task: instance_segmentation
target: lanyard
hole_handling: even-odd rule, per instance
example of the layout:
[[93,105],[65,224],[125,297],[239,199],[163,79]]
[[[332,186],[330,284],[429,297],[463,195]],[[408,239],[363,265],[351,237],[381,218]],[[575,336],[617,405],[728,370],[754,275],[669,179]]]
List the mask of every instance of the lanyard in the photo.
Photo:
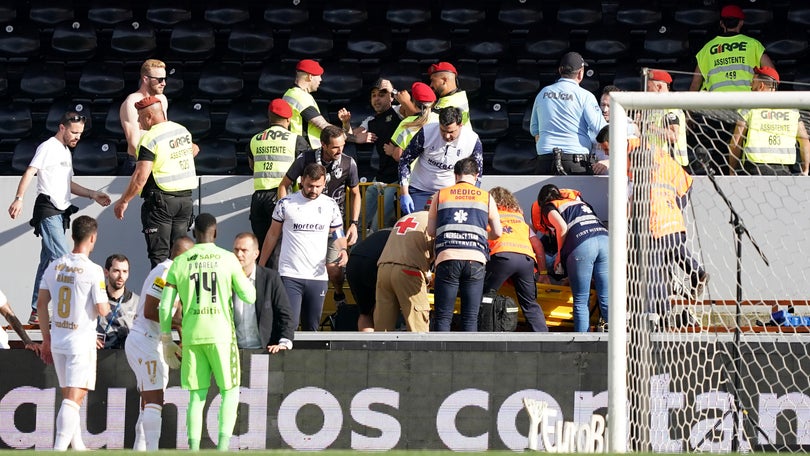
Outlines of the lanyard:
[[107,320],[107,324],[104,330],[105,335],[107,333],[112,323],[115,319],[120,308],[121,303],[124,297],[124,293],[117,299],[115,307],[109,314],[111,317]]

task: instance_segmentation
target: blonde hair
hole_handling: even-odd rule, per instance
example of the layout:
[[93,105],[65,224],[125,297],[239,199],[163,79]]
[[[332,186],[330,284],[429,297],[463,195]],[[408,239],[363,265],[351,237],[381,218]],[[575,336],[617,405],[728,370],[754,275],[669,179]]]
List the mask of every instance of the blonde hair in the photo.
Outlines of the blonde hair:
[[421,112],[419,116],[415,119],[409,122],[403,124],[403,128],[411,129],[413,128],[417,129],[421,129],[428,121],[432,110],[433,102],[415,102],[416,106],[421,108]]
[[517,200],[511,192],[505,188],[499,186],[491,189],[489,192],[496,203],[499,210],[504,209],[522,213],[522,209]]
[[167,68],[164,62],[160,60],[154,59],[147,59],[142,65],[140,71],[141,76],[145,76],[149,75],[149,70],[156,68]]

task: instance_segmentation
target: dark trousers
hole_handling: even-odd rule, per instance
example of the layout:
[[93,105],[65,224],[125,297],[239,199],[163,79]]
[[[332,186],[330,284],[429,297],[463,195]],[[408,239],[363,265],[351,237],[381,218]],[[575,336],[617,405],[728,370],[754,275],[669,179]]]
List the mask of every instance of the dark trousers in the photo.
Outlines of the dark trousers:
[[191,196],[173,196],[158,192],[152,192],[146,195],[141,210],[141,217],[144,235],[146,240],[148,257],[152,268],[168,258],[172,241],[177,238],[186,235],[190,226],[193,209]]
[[462,331],[477,332],[478,322],[478,314],[483,293],[483,286],[485,275],[485,265],[477,261],[463,260],[444,260],[436,266],[434,296],[434,306],[435,314],[433,331],[450,331],[451,322],[455,305],[456,296],[460,293],[461,303],[461,309]]
[[302,331],[317,331],[320,323],[320,319],[323,309],[324,299],[328,286],[328,281],[324,280],[317,280],[301,279],[281,276],[289,301],[293,317],[292,326],[297,329],[300,321]]
[[252,196],[249,217],[252,231],[258,240],[260,251],[272,221],[272,216],[277,200],[277,189],[270,190],[258,190],[254,192]]
[[746,161],[743,165],[743,169],[737,171],[737,174],[742,175],[782,176],[789,176],[795,174],[791,168],[791,165],[775,164],[762,164]]
[[649,262],[651,269],[651,273],[648,278],[648,294],[652,300],[652,308],[648,310],[663,315],[670,311],[669,293],[669,285],[673,270],[673,266],[680,267],[688,277],[692,288],[697,285],[704,271],[699,261],[694,257],[687,244],[685,231],[666,235],[652,241],[652,247],[649,254]]
[[508,278],[512,278],[517,298],[526,320],[534,332],[547,332],[548,328],[542,310],[536,301],[537,295],[537,289],[534,274],[535,263],[533,259],[525,254],[510,252],[503,252],[492,255],[486,266],[486,276],[484,284],[484,291],[498,290]]

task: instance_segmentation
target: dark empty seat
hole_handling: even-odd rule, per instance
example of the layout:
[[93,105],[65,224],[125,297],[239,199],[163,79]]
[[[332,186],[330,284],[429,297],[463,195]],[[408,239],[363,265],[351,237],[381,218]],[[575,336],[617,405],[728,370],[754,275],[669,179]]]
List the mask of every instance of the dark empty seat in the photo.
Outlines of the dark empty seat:
[[269,127],[268,112],[268,106],[266,102],[252,102],[250,103],[237,103],[232,105],[227,115],[225,123],[225,130],[227,134],[238,140],[246,140]]
[[118,168],[118,153],[116,141],[94,138],[86,138],[79,141],[73,152],[73,168],[77,175],[115,175]]
[[623,55],[629,51],[629,46],[630,38],[629,34],[618,30],[613,30],[604,28],[594,29],[588,32],[585,43],[585,48],[588,54],[592,54],[597,58],[616,58]]
[[74,19],[74,12],[70,2],[51,0],[33,0],[31,4],[29,16],[31,20],[37,23],[52,26],[62,22]]
[[157,44],[156,34],[153,26],[147,23],[129,22],[123,22],[116,25],[113,31],[111,39],[111,48],[113,52],[120,55],[125,58],[140,58],[145,57],[155,51]]
[[691,28],[706,28],[717,25],[719,21],[719,10],[715,7],[699,6],[691,7],[687,6],[675,11],[674,16],[674,20],[679,23],[687,26]]
[[16,25],[6,24],[0,31],[0,59],[4,58],[11,59],[26,59],[31,56],[39,53],[40,47],[40,40],[38,30],[29,26]]
[[268,6],[264,11],[264,20],[276,29],[288,33],[293,28],[310,22],[309,10],[306,1],[296,2],[279,5]]
[[120,104],[113,103],[109,107],[105,119],[104,130],[109,134],[116,137],[124,137],[124,132],[121,124],[120,111]]
[[191,19],[191,10],[185,7],[178,5],[179,2],[166,2],[162,1],[153,3],[146,11],[146,19],[151,22],[159,26],[172,26]]
[[392,62],[383,65],[380,71],[380,77],[390,80],[394,88],[398,90],[406,90],[410,91],[413,83],[422,80],[421,75],[425,73],[426,69],[416,63],[402,62]]
[[204,19],[216,26],[229,26],[250,20],[250,13],[246,6],[237,2],[231,2],[219,0],[210,4],[205,8]]
[[325,78],[321,84],[317,94],[333,101],[338,100],[347,100],[363,95],[363,80],[361,75],[356,66],[341,64],[330,66]]
[[492,30],[475,28],[471,33],[469,37],[465,39],[464,50],[465,48],[465,57],[480,60],[496,60],[500,58],[504,58],[510,55],[509,42],[509,38],[505,32],[498,30]]
[[228,37],[228,49],[232,54],[244,59],[248,59],[263,60],[269,57],[274,47],[274,41],[271,31],[266,28],[258,27],[252,24],[239,24],[232,29]]
[[[185,83],[182,66],[174,62],[166,62],[166,70],[167,77],[166,84],[164,88],[164,94],[170,99],[179,98],[183,93],[185,87]],[[196,86],[196,81],[191,81],[195,83],[191,87]]]
[[232,141],[217,139],[201,140],[198,144],[200,151],[195,158],[195,167],[198,175],[219,175],[232,174],[237,167],[236,148],[235,143]]
[[75,102],[71,100],[60,99],[52,103],[47,114],[45,125],[46,130],[52,133],[57,132],[62,118],[66,112],[72,111],[77,113],[81,116],[85,116],[85,123],[83,135],[86,135],[92,131],[93,125],[92,113],[88,104],[81,102]]
[[440,19],[445,22],[454,26],[469,26],[484,22],[486,18],[486,11],[481,3],[464,0],[450,0],[442,5],[440,12]]
[[244,82],[242,78],[242,73],[238,64],[219,63],[210,65],[204,68],[200,75],[198,83],[198,87],[201,93],[205,96],[213,98],[235,98],[240,96],[244,87]]
[[361,58],[378,58],[389,54],[391,50],[392,44],[389,30],[385,29],[376,28],[369,30],[358,30],[349,35],[347,39],[346,48],[349,54]]
[[768,38],[764,40],[763,44],[769,57],[777,59],[798,59],[806,54],[808,47],[808,35],[805,27],[792,24],[786,27],[784,25],[771,30],[766,35]]
[[528,137],[526,138],[507,138],[500,141],[496,144],[492,165],[495,170],[500,174],[519,175],[531,174],[533,171],[532,161],[536,155],[535,143]]
[[452,43],[449,34],[441,30],[424,29],[419,31],[411,32],[408,36],[405,43],[405,48],[407,52],[420,58],[440,58],[447,54],[452,48]]
[[133,19],[133,12],[130,3],[120,0],[97,0],[88,8],[87,18],[94,23],[103,26],[111,26]]
[[797,2],[793,2],[789,10],[788,9],[787,17],[788,21],[806,26],[810,26],[810,7],[805,4],[800,4]]
[[25,104],[11,102],[13,103],[0,103],[0,137],[9,138],[17,138],[27,136],[30,132],[33,125],[31,113],[29,106]]
[[4,24],[12,22],[16,19],[16,14],[17,12],[16,5],[11,1],[0,3],[0,24]]
[[15,145],[11,162],[11,167],[13,172],[20,174],[26,171],[34,156],[38,147],[42,140],[37,138],[27,138],[21,140]]
[[504,98],[508,100],[526,100],[534,97],[541,90],[541,85],[539,77],[540,71],[536,65],[521,65],[519,66],[507,65],[498,68],[494,82],[494,86],[495,94],[500,98]]
[[543,12],[539,5],[531,5],[524,1],[518,0],[513,0],[505,1],[500,2],[501,7],[498,13],[498,17],[499,21],[514,28],[528,28],[533,25],[543,21]]
[[286,90],[292,87],[294,83],[295,69],[295,65],[271,63],[264,66],[259,76],[258,85],[258,89],[265,94],[275,97],[281,97]]
[[210,108],[207,103],[193,102],[186,100],[179,100],[169,103],[168,114],[169,119],[182,125],[188,129],[194,139],[202,138],[210,132],[211,128],[211,121]]
[[644,28],[661,23],[662,17],[661,8],[654,3],[644,0],[621,1],[616,14],[616,21],[621,24],[635,28],[640,27]]
[[500,103],[488,103],[484,105],[473,103],[470,108],[470,121],[474,130],[479,136],[482,141],[502,137],[506,135],[509,127],[509,121],[506,106]]
[[294,31],[291,35],[288,42],[288,49],[291,53],[309,58],[325,57],[331,54],[334,48],[334,42],[331,33],[323,30],[310,29],[306,30]]
[[642,90],[641,83],[640,69],[634,65],[622,66],[617,69],[614,76],[613,84],[623,90],[630,91],[635,91]]
[[84,66],[79,81],[79,88],[81,92],[92,96],[108,98],[122,95],[125,87],[125,84],[122,65],[118,63],[108,62],[90,62]]
[[601,2],[597,0],[587,0],[579,2],[568,2],[561,4],[557,14],[557,20],[561,23],[576,27],[586,27],[600,23],[602,19],[602,9]]
[[26,66],[20,81],[20,88],[23,93],[34,98],[50,98],[58,96],[64,93],[66,85],[65,76],[64,65],[56,63],[31,63]]
[[215,47],[215,41],[214,30],[210,24],[200,21],[188,21],[173,26],[171,31],[170,40],[170,49],[181,58],[199,59],[203,59],[211,55]]
[[479,65],[475,62],[460,61],[455,66],[458,72],[458,88],[467,92],[468,99],[472,99],[476,97],[482,86],[482,77],[480,73]]
[[386,19],[393,24],[401,26],[412,26],[430,23],[431,17],[431,10],[429,4],[424,1],[415,0],[413,1],[399,3],[395,2],[389,3],[386,13]]
[[74,22],[63,22],[56,26],[53,33],[51,43],[51,48],[58,57],[68,60],[73,60],[77,59],[84,60],[90,58],[95,54],[98,43],[98,39],[96,35],[95,29],[91,23],[87,22],[81,23],[76,21]]
[[5,70],[6,69],[0,69],[0,96],[5,96],[7,92],[8,86],[8,81],[7,74]]
[[525,40],[525,51],[531,56],[537,58],[551,60],[556,60],[569,50],[570,44],[568,30],[562,27],[550,27],[536,26],[530,30]]
[[754,27],[761,27],[770,25],[773,21],[774,17],[773,9],[766,6],[757,7],[758,3],[751,3],[752,7],[746,7],[743,9],[745,16],[744,26],[747,28]]
[[662,25],[662,26],[648,30],[644,42],[644,50],[656,57],[677,57],[685,55],[689,50],[687,33],[683,28],[675,26],[670,26]]
[[350,2],[329,2],[324,5],[322,16],[324,23],[333,29],[339,29],[354,28],[365,23],[368,18],[368,14],[363,3],[358,1],[352,1]]

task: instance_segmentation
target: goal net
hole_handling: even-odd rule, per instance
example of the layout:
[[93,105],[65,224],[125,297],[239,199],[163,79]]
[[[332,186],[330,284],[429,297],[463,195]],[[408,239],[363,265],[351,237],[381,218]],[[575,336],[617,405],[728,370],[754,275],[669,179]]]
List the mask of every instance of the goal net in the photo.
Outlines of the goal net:
[[799,174],[810,150],[797,139],[810,117],[810,91],[759,93],[669,93],[611,92],[609,221],[611,241],[609,348],[609,443],[612,451],[692,452],[803,451],[810,449],[810,297],[810,179]]

